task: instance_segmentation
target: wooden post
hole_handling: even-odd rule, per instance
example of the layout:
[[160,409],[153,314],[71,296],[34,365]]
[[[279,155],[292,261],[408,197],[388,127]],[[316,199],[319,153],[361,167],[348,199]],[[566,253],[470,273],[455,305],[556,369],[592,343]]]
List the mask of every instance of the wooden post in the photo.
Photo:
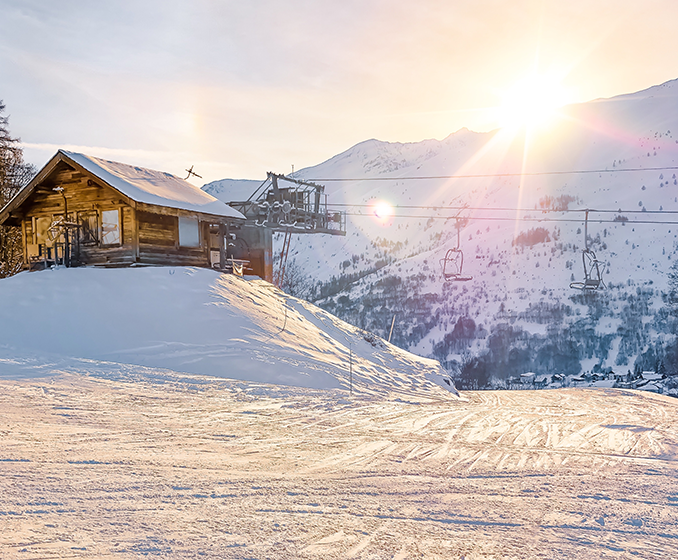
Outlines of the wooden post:
[[63,262],[65,267],[70,267],[70,239],[68,227],[64,227],[64,245]]
[[21,224],[22,247],[23,251],[23,260],[26,267],[30,269],[30,260],[28,254],[28,243],[26,229],[25,219],[22,219]]
[[[225,247],[225,258],[227,262],[230,258],[232,268],[235,268],[233,249],[232,248],[236,245],[231,243],[230,224],[227,220],[225,227],[225,231],[226,235],[224,243]],[[243,265],[241,269],[243,277],[244,275],[244,269],[247,268]]]
[[226,263],[225,237],[226,233],[224,223],[220,221],[219,225],[218,234],[219,247],[220,255],[220,268],[222,271],[225,269]]
[[132,231],[132,246],[134,262],[139,262],[140,254],[139,231],[139,226],[137,217],[137,213],[135,205],[130,206],[131,211]]

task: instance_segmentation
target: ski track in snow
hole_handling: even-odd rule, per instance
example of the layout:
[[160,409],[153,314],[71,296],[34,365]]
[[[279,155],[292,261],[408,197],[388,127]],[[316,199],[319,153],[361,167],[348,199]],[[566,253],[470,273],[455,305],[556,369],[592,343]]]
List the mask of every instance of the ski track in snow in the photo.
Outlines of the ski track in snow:
[[465,393],[462,399],[442,399],[416,404],[382,395],[352,395],[341,389],[320,390],[198,376],[135,366],[121,366],[92,361],[43,379],[0,380],[0,558],[399,558],[678,558],[678,487],[675,482],[678,457],[678,402],[670,398],[627,390],[573,390]]

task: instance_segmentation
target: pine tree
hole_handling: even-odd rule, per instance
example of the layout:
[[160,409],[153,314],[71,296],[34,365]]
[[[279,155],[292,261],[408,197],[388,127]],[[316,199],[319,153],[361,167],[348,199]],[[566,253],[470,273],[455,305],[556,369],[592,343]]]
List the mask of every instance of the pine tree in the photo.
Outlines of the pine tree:
[[[32,177],[35,173],[34,167],[24,162],[20,139],[11,136],[8,127],[8,117],[4,115],[5,107],[4,103],[0,100],[0,208],[4,207],[11,199]],[[17,273],[21,269],[22,261],[21,228],[6,226],[0,226],[0,279]]]
[[[668,273],[668,291],[664,295],[664,300],[667,306],[669,314],[674,318],[672,323],[675,334],[678,336],[678,261],[675,260]],[[678,375],[678,337],[668,344],[663,361],[666,372],[669,376],[674,376]]]
[[669,270],[668,275],[668,290],[664,297],[666,303],[670,314],[677,318],[678,318],[678,260],[675,260]]

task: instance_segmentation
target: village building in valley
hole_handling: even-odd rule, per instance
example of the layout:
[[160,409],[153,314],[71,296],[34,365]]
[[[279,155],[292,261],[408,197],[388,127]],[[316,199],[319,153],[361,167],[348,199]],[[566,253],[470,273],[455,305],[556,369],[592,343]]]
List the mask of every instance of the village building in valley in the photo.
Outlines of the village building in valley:
[[25,269],[35,269],[60,264],[71,266],[91,265],[126,266],[138,264],[211,267],[225,270],[250,266],[250,271],[263,277],[267,276],[265,259],[256,257],[244,262],[235,258],[231,251],[238,229],[245,223],[245,216],[235,209],[184,180],[170,174],[101,159],[82,154],[59,150],[34,178],[0,212],[0,225],[21,226]]

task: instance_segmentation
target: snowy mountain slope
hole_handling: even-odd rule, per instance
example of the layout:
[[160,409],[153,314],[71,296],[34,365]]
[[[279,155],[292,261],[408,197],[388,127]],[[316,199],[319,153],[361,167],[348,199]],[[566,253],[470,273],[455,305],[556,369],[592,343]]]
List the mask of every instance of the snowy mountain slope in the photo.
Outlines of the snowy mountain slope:
[[[668,270],[678,254],[678,225],[640,222],[678,222],[678,186],[677,171],[678,163],[678,80],[640,92],[566,107],[552,126],[528,137],[505,130],[481,134],[463,130],[444,139],[408,144],[366,141],[321,164],[297,172],[296,176],[320,182],[327,178],[391,178],[381,181],[325,182],[332,204],[348,204],[348,237],[299,236],[293,241],[290,255],[302,278],[313,279],[296,287],[298,292],[352,323],[386,336],[393,316],[397,315],[393,341],[420,354],[460,362],[462,348],[477,353],[487,348],[487,338],[500,323],[545,339],[550,326],[560,331],[559,339],[574,339],[581,369],[599,366],[629,368],[652,344],[665,340],[660,314]],[[604,264],[604,281],[609,288],[595,303],[568,287],[571,281],[583,279],[584,213],[585,208],[616,212],[589,214],[589,245]],[[465,258],[464,273],[474,277],[471,283],[444,284],[439,261],[458,243],[454,218],[460,212],[447,207],[466,206],[460,239]],[[450,333],[464,316],[474,320],[476,330],[469,345],[450,343]],[[398,206],[395,218],[379,221],[365,205],[381,199]],[[414,177],[522,173],[526,176],[420,180]],[[610,335],[595,348],[582,338],[584,331]],[[632,341],[628,321],[618,321],[630,313],[634,315],[633,327],[643,330],[639,341]],[[536,365],[544,371],[562,359],[553,356]],[[544,207],[583,210],[576,213],[543,212]],[[559,341],[558,355],[573,352]],[[641,306],[629,301],[629,297],[642,299]],[[595,174],[566,172],[600,170]],[[402,206],[434,207],[409,209]]]
[[[379,197],[400,205],[458,206],[465,203],[475,207],[508,207],[535,208],[547,196],[556,197],[564,194],[575,197],[569,208],[594,208],[636,210],[678,210],[678,203],[669,187],[673,185],[675,171],[670,171],[661,179],[662,172],[617,173],[526,177],[522,182],[517,178],[488,178],[422,181],[408,180],[412,176],[461,175],[578,170],[678,166],[678,80],[633,96],[603,100],[565,108],[557,124],[537,137],[528,139],[529,146],[525,157],[523,136],[514,137],[504,131],[488,134],[478,134],[463,130],[440,142],[430,140],[415,144],[393,144],[371,141],[360,144],[320,165],[299,171],[298,176],[310,178],[397,176],[402,180],[378,182],[326,183],[333,203],[363,204]],[[405,218],[382,224],[363,218],[353,217],[354,233],[363,231],[370,243],[382,237],[393,243],[408,241],[408,248],[419,242],[433,249],[432,241],[438,232],[445,238],[450,237],[451,224],[435,220],[427,225],[427,219]],[[481,221],[489,212],[470,211],[464,214],[472,220],[466,230],[466,237],[493,224]],[[343,245],[340,240],[318,238],[308,239],[311,248],[323,247],[330,250]],[[491,237],[497,239],[507,233],[511,239],[517,226],[510,221]],[[484,243],[470,243],[470,251],[488,246]],[[417,214],[435,216],[441,212],[418,210]],[[360,249],[360,235],[354,235],[353,248]],[[575,233],[571,242],[582,245],[584,240]],[[305,268],[309,259],[302,259]]]
[[224,179],[209,183],[203,186],[202,189],[213,196],[225,202],[238,201],[246,201],[257,189],[263,182],[263,178],[261,181],[248,179]]
[[349,388],[351,369],[354,393],[422,394],[436,399],[444,396],[443,387],[456,394],[437,362],[412,355],[368,333],[351,326],[313,305],[289,296],[260,280],[246,280],[204,269],[159,267],[124,269],[58,269],[22,274],[0,281],[0,339],[3,343],[4,371],[39,370],[42,362],[25,358],[44,355],[50,358],[78,358],[166,368],[177,371],[254,381],[315,388]]

